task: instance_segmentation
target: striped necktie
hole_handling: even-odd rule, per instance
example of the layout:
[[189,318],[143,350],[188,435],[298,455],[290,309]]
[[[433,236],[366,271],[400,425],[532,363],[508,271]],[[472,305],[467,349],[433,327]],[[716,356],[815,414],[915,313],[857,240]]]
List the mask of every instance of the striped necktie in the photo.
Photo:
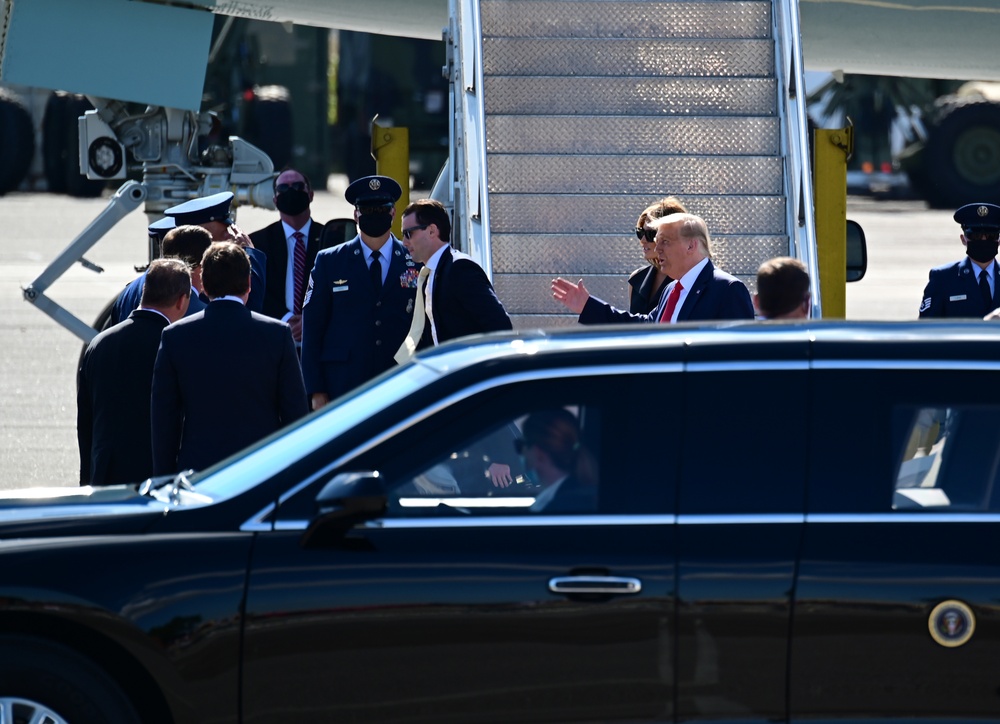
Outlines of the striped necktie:
[[293,314],[298,315],[302,314],[302,304],[304,291],[306,271],[306,251],[304,241],[304,236],[301,232],[297,231],[292,234],[294,241],[293,270]]

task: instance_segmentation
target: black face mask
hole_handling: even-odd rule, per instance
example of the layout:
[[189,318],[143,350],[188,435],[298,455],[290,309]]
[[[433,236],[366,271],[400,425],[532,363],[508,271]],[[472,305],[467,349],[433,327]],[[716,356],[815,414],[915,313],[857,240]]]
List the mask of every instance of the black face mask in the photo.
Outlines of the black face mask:
[[994,259],[997,255],[1000,244],[997,240],[987,240],[967,239],[967,253],[970,258],[981,263],[987,263]]
[[310,204],[310,200],[308,192],[291,189],[275,196],[275,204],[278,210],[282,213],[291,216],[296,216],[302,213],[308,209]]
[[380,213],[376,214],[362,214],[359,216],[358,225],[361,232],[370,237],[379,237],[386,233],[390,229],[392,222],[392,215],[389,213]]

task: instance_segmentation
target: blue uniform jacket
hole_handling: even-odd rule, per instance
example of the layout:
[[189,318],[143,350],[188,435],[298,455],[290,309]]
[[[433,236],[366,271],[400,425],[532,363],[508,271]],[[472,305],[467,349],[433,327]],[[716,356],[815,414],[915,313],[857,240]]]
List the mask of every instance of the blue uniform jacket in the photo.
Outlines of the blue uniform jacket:
[[993,300],[989,306],[984,305],[978,283],[979,267],[974,264],[970,258],[966,257],[960,261],[930,269],[929,280],[925,288],[919,311],[920,318],[980,318],[1000,305],[997,299],[997,291],[1000,287],[997,277],[998,266],[994,264],[994,273]]
[[[696,321],[754,319],[754,310],[748,289],[739,279],[717,269],[710,260],[696,279],[683,304],[677,318],[677,322]],[[651,313],[642,315],[619,310],[599,299],[592,297],[588,300],[579,318],[580,323],[586,324],[658,322],[665,307],[668,296],[676,282],[671,282],[664,290],[657,306]]]
[[392,257],[380,295],[376,296],[369,274],[365,256],[366,249],[359,236],[350,242],[318,252],[311,274],[303,308],[302,365],[308,395],[324,392],[333,399],[395,365],[393,357],[409,331],[413,312],[419,266],[412,260],[399,240],[392,238]]

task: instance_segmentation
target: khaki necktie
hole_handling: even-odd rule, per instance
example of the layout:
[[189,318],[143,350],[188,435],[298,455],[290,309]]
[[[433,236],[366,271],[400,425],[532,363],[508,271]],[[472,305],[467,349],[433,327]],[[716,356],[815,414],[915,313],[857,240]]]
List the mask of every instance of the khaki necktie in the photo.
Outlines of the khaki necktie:
[[430,271],[429,267],[425,266],[419,271],[417,282],[417,291],[411,326],[406,337],[394,356],[395,361],[399,364],[403,364],[415,354],[417,346],[421,338],[425,324],[425,305],[424,294],[426,282]]

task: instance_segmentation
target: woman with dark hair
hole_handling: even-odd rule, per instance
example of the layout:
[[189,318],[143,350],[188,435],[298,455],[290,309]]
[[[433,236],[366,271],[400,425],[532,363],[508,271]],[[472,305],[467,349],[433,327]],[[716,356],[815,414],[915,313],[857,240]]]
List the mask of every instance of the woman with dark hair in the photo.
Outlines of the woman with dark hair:
[[530,413],[523,426],[522,436],[515,444],[523,458],[527,477],[541,489],[529,510],[551,512],[591,512],[597,510],[597,481],[596,466],[591,454],[581,445],[579,424],[575,415],[562,407]]
[[655,248],[655,230],[645,228],[650,221],[675,213],[686,213],[687,209],[677,198],[670,196],[646,208],[639,216],[635,231],[640,243],[647,264],[631,273],[628,280],[629,288],[629,312],[636,314],[648,314],[656,309],[663,291],[672,279],[659,269]]

